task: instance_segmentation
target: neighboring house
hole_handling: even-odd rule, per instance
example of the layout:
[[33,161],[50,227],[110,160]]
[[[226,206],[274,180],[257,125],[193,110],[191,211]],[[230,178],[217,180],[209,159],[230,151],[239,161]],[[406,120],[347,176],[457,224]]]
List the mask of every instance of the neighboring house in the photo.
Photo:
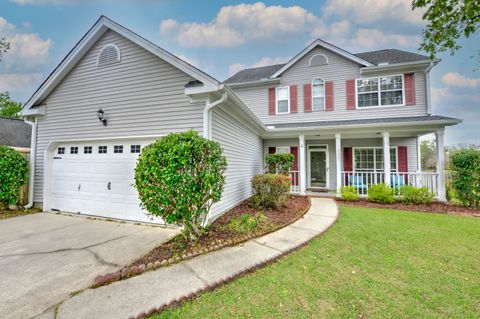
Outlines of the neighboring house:
[[429,186],[441,200],[445,198],[443,169],[436,173],[420,173],[418,152],[418,136],[436,132],[440,167],[443,167],[443,131],[445,126],[457,124],[461,120],[431,115],[429,87],[429,71],[437,62],[420,55],[397,50],[379,51],[354,55],[320,40],[315,41],[286,64],[243,70],[222,83],[122,26],[102,16],[43,83],[26,104],[22,114],[36,117],[35,170],[33,200],[45,210],[58,210],[133,220],[149,221],[140,207],[136,192],[132,185],[136,157],[143,146],[168,133],[193,129],[221,144],[228,162],[225,190],[221,201],[213,206],[210,217],[214,218],[251,195],[250,178],[264,169],[264,154],[275,152],[292,152],[295,157],[292,192],[303,194],[313,191],[335,191],[342,185],[355,183],[361,193],[372,184],[384,182],[397,186],[406,183]]
[[3,117],[0,117],[0,145],[5,145],[15,149],[23,153],[29,153],[30,151],[31,138],[32,126],[28,124],[22,120]]

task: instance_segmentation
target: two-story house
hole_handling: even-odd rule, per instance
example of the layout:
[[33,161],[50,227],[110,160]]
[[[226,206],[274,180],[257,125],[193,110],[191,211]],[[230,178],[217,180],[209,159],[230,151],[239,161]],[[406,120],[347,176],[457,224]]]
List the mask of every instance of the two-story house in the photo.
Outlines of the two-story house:
[[[143,146],[168,133],[193,129],[221,144],[228,163],[224,195],[213,207],[209,217],[214,218],[251,195],[250,178],[264,170],[264,154],[279,152],[293,153],[295,160],[292,176],[292,192],[304,195],[310,192],[336,192],[341,185],[354,185],[362,195],[373,184],[383,182],[395,187],[407,184],[428,186],[441,200],[445,199],[443,144],[444,128],[461,121],[431,114],[429,71],[438,61],[413,53],[393,49],[353,54],[320,40],[316,40],[287,63],[243,70],[221,83],[202,71],[111,20],[102,16],[46,79],[25,105],[23,114],[34,117],[32,140],[31,201],[45,210],[55,210],[132,220],[162,222],[149,219],[140,207],[136,190],[132,187],[135,161]],[[421,172],[419,153],[419,136],[436,133],[438,172]]]

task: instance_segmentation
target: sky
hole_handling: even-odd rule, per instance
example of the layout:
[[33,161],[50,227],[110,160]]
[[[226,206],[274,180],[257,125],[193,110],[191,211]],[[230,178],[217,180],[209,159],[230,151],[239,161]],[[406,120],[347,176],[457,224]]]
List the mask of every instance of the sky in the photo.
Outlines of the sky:
[[[412,11],[410,7],[411,0],[383,0],[267,1],[259,2],[251,1],[129,0],[0,0],[0,38],[6,38],[11,44],[11,48],[0,63],[0,91],[9,91],[12,98],[24,103],[45,78],[102,14],[114,20],[222,81],[240,69],[286,62],[314,39],[320,38],[354,53],[389,48],[396,48],[417,53],[424,25],[421,11]],[[432,109],[434,114],[462,118],[464,123],[446,129],[446,145],[465,143],[480,144],[480,59],[478,55],[480,48],[480,33],[473,36],[459,41],[462,48],[452,57],[448,52],[437,56],[442,60],[431,72]]]

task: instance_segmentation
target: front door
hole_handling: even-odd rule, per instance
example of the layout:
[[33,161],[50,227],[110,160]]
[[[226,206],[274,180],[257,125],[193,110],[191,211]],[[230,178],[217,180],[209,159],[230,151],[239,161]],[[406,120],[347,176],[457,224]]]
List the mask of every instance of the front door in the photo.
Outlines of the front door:
[[309,188],[328,188],[328,166],[327,149],[320,149],[316,150],[312,148],[309,152]]

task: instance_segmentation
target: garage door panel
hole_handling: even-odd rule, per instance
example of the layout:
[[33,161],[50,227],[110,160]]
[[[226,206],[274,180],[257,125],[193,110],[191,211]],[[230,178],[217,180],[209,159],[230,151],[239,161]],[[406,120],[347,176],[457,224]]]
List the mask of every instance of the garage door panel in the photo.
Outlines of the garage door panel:
[[[162,223],[161,218],[152,220],[146,215],[146,211],[141,209],[137,190],[133,187],[134,181],[134,171],[138,154],[130,154],[130,144],[148,145],[151,141],[131,141],[127,143],[123,141],[105,142],[97,142],[87,141],[83,143],[73,143],[58,146],[65,148],[65,154],[56,154],[52,164],[51,183],[50,187],[51,193],[51,207],[63,211],[138,221]],[[124,145],[123,149],[124,153],[113,153],[114,145]],[[89,154],[83,154],[84,146],[92,146],[93,153]],[[78,154],[69,154],[70,146],[78,146]],[[99,145],[107,147],[107,154],[98,153]]]

